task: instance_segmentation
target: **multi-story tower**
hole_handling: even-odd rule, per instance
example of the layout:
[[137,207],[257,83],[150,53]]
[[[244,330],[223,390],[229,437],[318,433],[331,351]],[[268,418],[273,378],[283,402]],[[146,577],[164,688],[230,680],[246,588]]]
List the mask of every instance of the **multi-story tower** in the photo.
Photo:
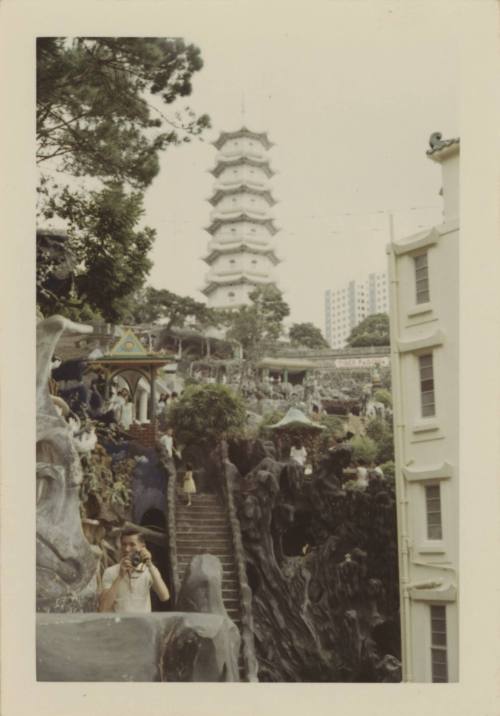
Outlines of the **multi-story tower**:
[[271,214],[271,208],[275,203],[269,187],[269,179],[275,174],[270,167],[267,153],[272,145],[265,133],[256,133],[244,128],[234,132],[222,132],[214,144],[218,151],[215,168],[210,172],[217,178],[213,194],[209,200],[213,207],[210,224],[206,230],[212,235],[204,261],[210,266],[203,292],[207,297],[209,307],[228,308],[249,303],[248,294],[259,284],[275,284],[274,268],[279,262],[275,252],[273,236],[277,233]]
[[458,296],[459,206],[458,201],[459,141],[455,139],[444,141],[437,134],[432,136],[429,157],[441,165],[443,178],[443,223],[412,236],[392,242],[388,249],[389,256],[392,378],[396,459],[396,478],[401,608],[403,680],[422,682],[458,681],[458,603],[457,598],[458,560]]
[[330,289],[325,292],[325,332],[327,340],[333,349],[344,347],[351,330],[369,315],[388,312],[388,298],[387,277],[386,273],[370,273],[366,281],[350,281],[346,286],[336,289]]

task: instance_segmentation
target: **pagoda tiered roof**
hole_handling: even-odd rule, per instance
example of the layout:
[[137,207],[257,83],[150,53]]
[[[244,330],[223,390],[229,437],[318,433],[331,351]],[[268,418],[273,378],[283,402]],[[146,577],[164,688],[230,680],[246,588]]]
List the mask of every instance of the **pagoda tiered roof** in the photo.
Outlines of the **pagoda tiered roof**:
[[221,132],[217,140],[211,143],[218,149],[221,149],[224,144],[231,139],[240,138],[246,138],[255,139],[261,143],[266,149],[270,149],[274,145],[268,138],[266,132],[259,133],[253,132],[245,127],[232,132]]
[[229,224],[245,222],[245,221],[266,226],[266,227],[272,235],[276,234],[279,229],[274,224],[273,218],[263,218],[253,217],[248,214],[243,212],[238,215],[227,219],[217,218],[204,230],[213,235],[217,230],[221,226]]
[[259,247],[243,241],[219,246],[213,249],[207,256],[203,257],[203,261],[210,264],[221,255],[247,252],[248,253],[256,255],[262,255],[268,257],[275,266],[282,261],[277,257],[273,249],[266,247]]
[[233,159],[222,160],[218,161],[217,165],[210,171],[215,177],[219,177],[222,172],[225,168],[243,165],[251,166],[262,169],[264,171],[268,178],[274,175],[275,173],[271,168],[268,161],[259,161],[251,159],[243,154]]
[[211,281],[200,291],[204,294],[208,296],[214,291],[222,286],[248,284],[253,285],[257,283],[262,284],[276,283],[273,281],[267,280],[263,280],[243,272],[239,274],[223,277],[222,276],[215,281]]
[[221,188],[216,191],[208,200],[214,207],[224,196],[227,196],[243,193],[248,193],[261,196],[266,199],[270,206],[271,206],[277,203],[268,189],[261,189],[253,188],[245,184],[242,184],[234,188],[225,189]]

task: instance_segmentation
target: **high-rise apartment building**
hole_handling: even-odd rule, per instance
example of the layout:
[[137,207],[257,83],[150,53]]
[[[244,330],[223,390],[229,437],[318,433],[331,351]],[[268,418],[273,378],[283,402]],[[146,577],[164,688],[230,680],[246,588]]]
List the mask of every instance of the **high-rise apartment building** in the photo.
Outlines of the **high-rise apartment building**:
[[366,281],[357,281],[351,280],[346,286],[335,289],[330,289],[325,292],[325,331],[326,339],[333,349],[343,348],[352,329],[369,315],[388,312],[388,286],[386,273],[381,272],[377,273],[370,273]]
[[441,165],[443,181],[443,223],[430,229],[392,243],[388,248],[389,256],[392,382],[395,438],[399,561],[401,610],[403,681],[445,682],[458,680],[458,421],[458,361],[459,141],[455,139],[445,141],[437,134],[432,136],[428,156]]

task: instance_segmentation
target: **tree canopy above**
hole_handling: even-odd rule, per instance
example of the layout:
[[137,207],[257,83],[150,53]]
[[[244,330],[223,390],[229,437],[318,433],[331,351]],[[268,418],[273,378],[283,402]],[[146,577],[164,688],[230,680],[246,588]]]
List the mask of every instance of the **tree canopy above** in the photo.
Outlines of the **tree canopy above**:
[[156,289],[152,287],[148,287],[132,297],[133,304],[130,309],[129,321],[140,323],[154,322],[160,319],[167,319],[166,329],[184,327],[187,321],[194,321],[197,327],[201,328],[218,325],[223,317],[215,310],[210,308],[204,303],[197,301],[189,296],[180,296],[166,289]]
[[245,305],[234,311],[227,311],[226,316],[226,322],[229,327],[226,337],[238,341],[242,346],[247,358],[256,359],[259,354],[264,343],[278,340],[283,330],[283,319],[289,315],[290,311],[288,304],[284,300],[281,292],[275,285],[267,284],[258,287],[248,294],[252,304]]
[[169,144],[177,144],[199,134],[210,123],[206,114],[197,118],[192,111],[185,109],[168,118],[161,109],[162,103],[169,105],[177,98],[189,95],[192,89],[191,78],[203,65],[199,49],[179,39],[149,38],[60,38],[42,37],[37,39],[37,160],[39,164],[57,160],[57,168],[75,176],[89,176],[107,180],[127,182],[133,187],[141,189],[149,185],[159,169],[158,153]]
[[352,347],[360,347],[375,346],[390,345],[389,322],[389,317],[386,313],[372,314],[366,318],[353,328],[347,340],[347,344]]
[[292,345],[299,346],[303,346],[314,349],[328,348],[328,344],[321,332],[312,322],[306,322],[292,325],[289,331],[289,335]]

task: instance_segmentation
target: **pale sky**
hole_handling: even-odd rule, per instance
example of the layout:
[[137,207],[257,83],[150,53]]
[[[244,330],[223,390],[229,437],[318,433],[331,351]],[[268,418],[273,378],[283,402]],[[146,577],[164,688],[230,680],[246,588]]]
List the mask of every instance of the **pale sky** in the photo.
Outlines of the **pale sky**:
[[205,200],[211,195],[215,179],[208,171],[215,165],[216,149],[211,143],[221,131],[232,131],[244,125],[255,131],[266,131],[274,146],[268,154],[275,173],[270,185],[278,204],[272,209],[280,231],[275,237],[275,246],[282,263],[277,266],[278,284],[291,308],[290,322],[311,321],[324,330],[324,292],[328,288],[340,287],[353,278],[364,279],[369,272],[387,269],[385,249],[389,239],[387,211],[393,211],[396,238],[439,222],[441,214],[440,168],[425,156],[430,134],[440,130],[445,137],[458,136],[458,6],[445,0],[433,2],[335,2],[312,4],[310,12],[265,12],[262,7],[213,5],[212,23],[204,23],[194,16],[192,34],[185,34],[185,40],[200,46],[205,67],[193,77],[193,94],[184,102],[200,113],[209,113],[214,127],[201,140],[165,151],[161,160],[161,171],[145,195],[145,223],[158,231],[151,257],[155,263],[147,283],[205,301],[201,290],[208,267],[202,260],[210,237],[206,231],[212,206]]
[[[440,168],[424,156],[431,131],[442,131],[445,137],[458,136],[458,45],[455,37],[456,9],[448,3],[333,3],[327,10],[328,16],[305,15],[302,24],[262,20],[259,32],[245,26],[242,13],[242,32],[211,28],[184,38],[200,47],[205,65],[195,77],[190,105],[211,116],[213,127],[204,141],[168,150],[163,156],[161,172],[146,195],[146,221],[158,231],[149,283],[204,300],[200,290],[208,267],[202,260],[210,235],[202,229],[209,224],[210,197],[215,178],[207,172],[215,165],[216,149],[210,143],[221,131],[235,130],[243,124],[254,131],[266,131],[275,145],[270,152],[271,165],[277,173],[272,180],[273,194],[279,201],[273,211],[280,230],[275,239],[278,255],[284,260],[277,268],[279,285],[291,308],[291,321],[311,321],[324,330],[324,290],[386,267],[385,247],[389,239],[387,215],[370,212],[393,210],[396,236],[406,235],[440,221]],[[410,207],[437,207],[415,210]]]

